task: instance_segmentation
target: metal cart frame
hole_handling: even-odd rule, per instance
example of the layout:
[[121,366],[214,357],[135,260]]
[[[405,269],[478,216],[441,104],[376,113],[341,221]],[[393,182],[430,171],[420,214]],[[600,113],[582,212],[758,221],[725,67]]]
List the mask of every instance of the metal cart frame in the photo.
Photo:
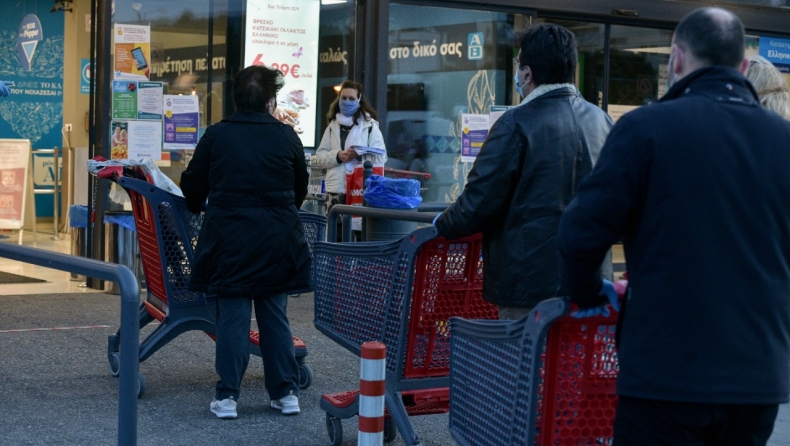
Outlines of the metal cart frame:
[[[439,236],[434,226],[415,230],[401,240],[380,242],[340,243],[317,243],[314,247],[315,325],[318,330],[356,355],[360,355],[362,343],[375,340],[387,345],[385,403],[387,411],[385,422],[385,441],[393,441],[396,426],[408,446],[421,444],[409,416],[447,412],[449,396],[449,317],[454,316],[495,319],[498,315],[497,307],[482,299],[483,270],[481,252],[482,238],[480,234],[456,240],[447,240]],[[327,412],[326,421],[331,443],[338,446],[342,441],[342,426],[339,420],[358,415],[358,391],[349,391],[323,395],[319,405]]]
[[[615,385],[618,369],[615,341],[616,312],[608,317],[574,318],[570,316],[571,304],[564,299],[554,298],[542,302],[526,317],[517,321],[476,321],[457,318],[450,319],[451,343],[451,391],[449,431],[460,446],[602,445],[611,444],[617,400]],[[625,287],[621,281],[617,290],[622,294]]]
[[[142,362],[182,333],[193,330],[202,330],[215,339],[214,296],[193,292],[188,289],[195,249],[204,214],[193,214],[189,211],[183,198],[169,193],[145,181],[127,177],[119,177],[115,181],[126,190],[130,196],[142,262],[147,285],[147,296],[140,309],[139,324],[141,328],[155,320],[160,322],[159,326],[139,344],[139,361]],[[300,210],[300,219],[310,246],[316,241],[325,240],[326,218]],[[294,336],[294,346],[300,374],[299,381],[300,388],[308,388],[312,381],[312,371],[304,359],[308,352],[307,346],[302,340]],[[107,353],[110,371],[116,377],[119,373],[119,352],[121,328],[115,334],[109,336]],[[250,353],[260,356],[258,331],[250,330]],[[142,385],[139,396],[145,391]]]

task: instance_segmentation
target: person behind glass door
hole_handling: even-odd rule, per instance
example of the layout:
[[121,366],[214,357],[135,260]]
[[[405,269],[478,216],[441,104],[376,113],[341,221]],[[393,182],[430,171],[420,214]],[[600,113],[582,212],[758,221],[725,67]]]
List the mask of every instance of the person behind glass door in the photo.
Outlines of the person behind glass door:
[[235,418],[240,386],[249,361],[250,316],[253,304],[260,335],[260,344],[265,376],[265,386],[270,398],[270,406],[286,415],[299,414],[298,391],[299,374],[287,312],[287,294],[311,291],[311,256],[297,212],[307,194],[308,176],[302,143],[292,127],[278,121],[271,115],[276,105],[276,94],[284,84],[282,72],[261,66],[251,66],[239,72],[233,80],[233,95],[236,111],[232,116],[208,128],[195,149],[194,156],[181,177],[181,187],[190,210],[198,214],[208,197],[205,215],[197,243],[189,290],[216,295],[216,370],[219,376],[210,409],[218,418]]
[[779,70],[770,62],[762,56],[751,56],[747,58],[748,62],[748,66],[745,74],[756,90],[762,106],[767,109],[774,111],[786,118],[790,118],[790,104],[788,104],[788,86]]
[[327,196],[327,214],[335,204],[346,204],[346,164],[370,160],[375,165],[383,165],[387,160],[386,154],[378,155],[370,154],[358,155],[354,149],[355,146],[385,148],[384,140],[377,121],[377,114],[371,103],[364,98],[362,85],[347,79],[341,85],[337,97],[330,105],[327,117],[329,124],[324,133],[316,153],[317,163],[327,169],[325,180]]

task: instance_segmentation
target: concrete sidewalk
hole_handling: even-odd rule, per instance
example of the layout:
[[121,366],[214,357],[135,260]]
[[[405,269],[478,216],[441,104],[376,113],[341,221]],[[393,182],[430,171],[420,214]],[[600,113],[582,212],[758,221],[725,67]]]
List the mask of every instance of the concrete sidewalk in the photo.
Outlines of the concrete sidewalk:
[[[106,338],[116,330],[119,319],[119,296],[98,293],[21,296],[0,296],[0,350],[3,356],[0,371],[0,396],[6,405],[0,412],[0,445],[111,445],[117,442],[118,379],[110,376],[106,358]],[[358,386],[359,360],[316,331],[312,323],[312,294],[289,300],[289,312],[294,333],[305,340],[310,350],[307,360],[314,372],[313,385],[300,394],[301,416],[286,417],[268,407],[260,358],[253,357],[243,385],[236,420],[218,420],[208,409],[216,376],[213,369],[214,343],[204,333],[192,332],[182,335],[140,365],[140,369],[146,379],[146,394],[139,400],[138,445],[196,446],[212,444],[235,445],[328,445],[323,411],[317,406],[321,394],[353,389]],[[455,444],[448,432],[446,414],[412,418],[425,446]],[[770,445],[790,445],[790,409],[785,404],[782,408]],[[344,445],[355,445],[357,440],[356,418],[344,421]],[[393,445],[404,445],[399,435]],[[54,327],[71,327],[63,330],[50,330]],[[1,332],[15,329],[27,331]]]

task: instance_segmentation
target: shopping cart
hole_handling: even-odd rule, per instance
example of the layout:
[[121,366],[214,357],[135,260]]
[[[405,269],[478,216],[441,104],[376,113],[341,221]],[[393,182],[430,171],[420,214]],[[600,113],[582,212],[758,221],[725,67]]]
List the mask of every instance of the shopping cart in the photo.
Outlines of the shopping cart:
[[[315,307],[314,323],[317,329],[348,350],[359,356],[363,342],[376,340],[387,345],[385,441],[392,441],[399,430],[407,445],[421,444],[408,416],[444,413],[449,410],[449,317],[456,316],[484,319],[497,319],[497,307],[482,300],[483,271],[480,234],[456,240],[447,240],[439,236],[434,226],[416,230],[402,239],[382,242],[346,243],[315,243],[313,264]],[[342,420],[357,415],[359,409],[358,390],[322,395],[320,406],[326,413],[326,423],[332,445],[339,445],[342,441]]]
[[420,189],[422,193],[428,190],[428,181],[431,177],[431,174],[426,172],[420,172],[401,170],[384,167],[384,176],[388,178],[399,178],[414,179],[420,182]]
[[[183,198],[169,193],[145,181],[123,176],[114,179],[130,196],[147,288],[147,295],[140,312],[140,328],[156,320],[160,322],[159,326],[140,343],[139,359],[141,363],[183,332],[200,329],[215,338],[214,296],[188,291],[194,253],[204,214],[193,214],[189,211]],[[325,239],[326,218],[299,210],[300,219],[309,245]],[[305,361],[308,350],[306,345],[299,337],[294,337],[295,356],[299,365],[299,388],[308,388],[312,381],[312,371]],[[108,338],[108,357],[110,372],[116,377],[119,373],[119,352],[121,329]],[[250,353],[260,356],[259,333],[253,329],[250,333]],[[144,381],[141,377],[139,395],[144,392]]]
[[[517,321],[475,321],[458,318],[451,319],[451,393],[449,430],[460,446],[572,445],[576,446],[612,444],[614,418],[617,401],[615,386],[618,370],[615,342],[616,313],[608,317],[576,318],[568,316],[572,306],[565,300],[557,298],[542,302],[526,317]],[[616,286],[621,297],[627,283],[619,280]]]

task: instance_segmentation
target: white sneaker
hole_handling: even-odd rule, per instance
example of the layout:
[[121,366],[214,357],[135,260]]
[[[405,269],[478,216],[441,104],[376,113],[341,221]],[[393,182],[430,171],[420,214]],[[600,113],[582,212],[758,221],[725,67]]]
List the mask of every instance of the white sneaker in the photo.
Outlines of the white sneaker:
[[270,404],[272,408],[282,411],[282,414],[287,415],[294,415],[300,413],[300,409],[297,396],[290,394],[278,400],[271,400]]
[[237,413],[236,408],[237,404],[231,396],[230,398],[224,399],[220,401],[215,399],[210,403],[210,408],[211,412],[215,414],[218,418],[223,419],[233,419],[237,418]]

